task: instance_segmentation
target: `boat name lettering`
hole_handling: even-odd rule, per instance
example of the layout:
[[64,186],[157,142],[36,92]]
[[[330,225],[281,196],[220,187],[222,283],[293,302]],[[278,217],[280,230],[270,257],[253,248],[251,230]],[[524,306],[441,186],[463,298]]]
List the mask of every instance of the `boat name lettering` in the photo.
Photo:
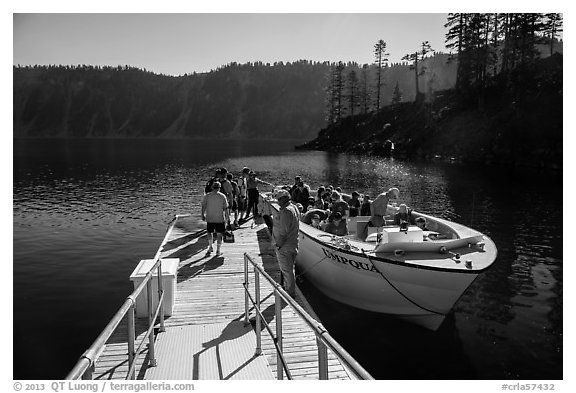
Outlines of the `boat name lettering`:
[[359,262],[355,260],[349,259],[343,256],[335,254],[324,248],[322,248],[325,255],[331,259],[343,264],[347,264],[353,267],[358,270],[364,270],[373,272],[377,273],[377,271],[374,266],[374,265],[362,262]]

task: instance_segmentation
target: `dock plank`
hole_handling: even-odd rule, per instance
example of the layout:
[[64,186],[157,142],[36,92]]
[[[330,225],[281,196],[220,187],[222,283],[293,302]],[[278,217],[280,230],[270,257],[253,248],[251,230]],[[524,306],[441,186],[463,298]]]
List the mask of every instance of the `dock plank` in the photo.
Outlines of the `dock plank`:
[[[280,273],[267,228],[260,219],[255,223],[252,219],[235,231],[235,244],[223,243],[223,256],[206,255],[207,239],[205,234],[192,233],[186,219],[181,219],[173,229],[163,250],[162,258],[179,258],[175,301],[171,316],[165,318],[165,331],[157,334],[155,343],[156,367],[150,367],[147,347],[136,361],[136,379],[265,379],[277,377],[277,357],[273,339],[261,324],[262,355],[255,356],[255,310],[250,306],[248,326],[244,322],[244,253],[248,253],[276,282],[280,282]],[[282,309],[282,334],[285,357],[294,379],[318,379],[318,355],[315,335],[302,319],[284,302]],[[93,379],[124,379],[128,371],[127,321],[123,320],[95,365]],[[275,334],[276,322],[273,287],[261,277],[261,306],[265,321]],[[352,378],[335,354],[328,350],[329,379],[348,379]],[[147,319],[136,319],[136,340],[142,340],[147,327]],[[317,319],[298,290],[297,301]],[[248,280],[251,293],[254,294],[254,272],[249,268]]]

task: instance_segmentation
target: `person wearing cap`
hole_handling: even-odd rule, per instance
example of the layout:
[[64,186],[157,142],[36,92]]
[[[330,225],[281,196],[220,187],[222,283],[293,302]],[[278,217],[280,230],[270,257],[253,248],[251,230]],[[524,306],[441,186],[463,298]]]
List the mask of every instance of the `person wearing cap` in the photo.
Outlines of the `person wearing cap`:
[[201,203],[201,216],[203,221],[206,221],[209,245],[207,255],[211,254],[213,250],[213,233],[216,232],[217,240],[217,249],[216,256],[221,256],[221,247],[223,235],[225,231],[225,223],[229,220],[228,201],[225,195],[220,192],[221,185],[218,181],[214,181],[211,192],[205,195]]
[[312,225],[312,220],[314,215],[317,215],[321,221],[326,219],[328,216],[327,211],[322,209],[313,209],[308,211],[302,216],[301,221],[306,224],[311,225]]
[[298,239],[300,215],[297,207],[290,202],[290,193],[285,190],[280,190],[277,195],[277,199],[280,209],[274,214],[273,221],[273,240],[275,244],[276,254],[283,280],[283,286],[290,296],[295,297],[295,261],[298,251]]

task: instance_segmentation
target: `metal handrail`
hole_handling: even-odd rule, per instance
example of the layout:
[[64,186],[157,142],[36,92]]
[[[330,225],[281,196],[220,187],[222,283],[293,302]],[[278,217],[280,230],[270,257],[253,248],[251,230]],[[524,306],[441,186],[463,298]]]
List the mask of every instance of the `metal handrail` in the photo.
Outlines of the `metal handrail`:
[[[129,348],[128,352],[129,370],[127,378],[134,379],[135,360],[142,350],[146,337],[148,337],[150,345],[149,349],[150,357],[150,362],[153,367],[157,364],[153,354],[154,350],[154,321],[160,316],[160,331],[164,331],[164,309],[163,304],[164,292],[162,286],[162,271],[160,255],[166,243],[171,232],[179,218],[190,216],[190,214],[175,215],[170,222],[164,238],[153,259],[154,264],[142,281],[133,292],[129,295],[104,329],[88,349],[82,355],[73,368],[66,377],[67,380],[88,379],[92,379],[95,363],[102,351],[106,343],[118,327],[124,317],[128,314],[128,344]],[[134,350],[135,321],[134,316],[134,310],[137,298],[144,289],[147,285],[148,307],[148,317],[149,327],[138,348]],[[154,311],[152,309],[152,278],[155,270],[158,270],[158,303]]]
[[[372,380],[374,379],[326,330],[323,325],[310,316],[291,296],[286,293],[280,285],[265,272],[263,268],[256,263],[247,253],[244,253],[244,274],[245,278],[244,287],[246,293],[245,298],[245,322],[248,323],[249,319],[249,308],[247,303],[249,299],[257,311],[257,323],[259,322],[261,313],[260,312],[259,295],[259,275],[261,275],[272,285],[275,295],[277,322],[277,337],[272,337],[276,345],[276,350],[279,357],[277,375],[279,380],[283,378],[281,365],[287,367],[282,353],[281,314],[278,316],[280,301],[285,301],[304,321],[312,330],[315,333],[318,345],[319,367],[319,379],[328,379],[328,365],[326,348],[330,348],[333,353],[344,363],[344,366],[354,374],[356,378],[364,380]],[[253,299],[249,294],[248,271],[248,261],[252,264],[254,268],[257,298],[255,303]],[[257,340],[256,354],[260,353],[261,332],[258,327],[256,330]]]

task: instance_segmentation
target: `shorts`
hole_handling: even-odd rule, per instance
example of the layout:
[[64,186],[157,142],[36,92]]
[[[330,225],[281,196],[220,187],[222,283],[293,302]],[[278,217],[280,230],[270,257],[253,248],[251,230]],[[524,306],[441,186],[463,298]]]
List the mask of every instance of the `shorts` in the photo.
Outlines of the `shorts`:
[[207,223],[207,232],[210,233],[216,232],[217,233],[224,233],[225,231],[225,223]]

